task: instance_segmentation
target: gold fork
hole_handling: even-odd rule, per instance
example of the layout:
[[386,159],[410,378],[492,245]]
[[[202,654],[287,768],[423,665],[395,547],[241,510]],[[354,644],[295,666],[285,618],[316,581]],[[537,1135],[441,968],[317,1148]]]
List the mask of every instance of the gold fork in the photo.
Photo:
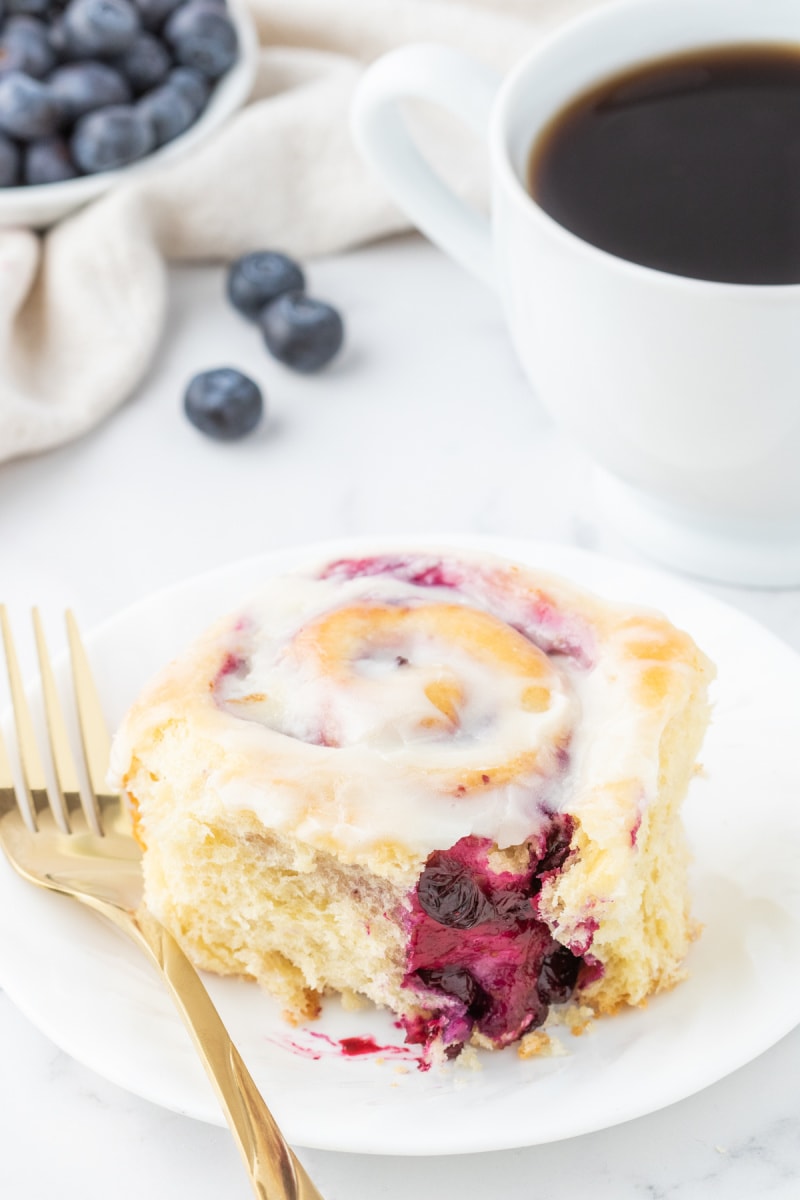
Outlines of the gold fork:
[[147,911],[142,902],[141,856],[119,796],[106,785],[110,740],[88,661],[74,618],[66,613],[71,666],[89,794],[84,810],[79,780],[38,612],[32,612],[52,766],[52,798],[48,796],[47,780],[22,682],[6,609],[0,605],[0,622],[14,715],[22,785],[18,790],[0,734],[0,843],[12,867],[31,883],[71,896],[110,919],[142,948],[161,974],[198,1051],[244,1159],[255,1195],[262,1200],[323,1200],[287,1144],[232,1041],[199,976],[170,933]]

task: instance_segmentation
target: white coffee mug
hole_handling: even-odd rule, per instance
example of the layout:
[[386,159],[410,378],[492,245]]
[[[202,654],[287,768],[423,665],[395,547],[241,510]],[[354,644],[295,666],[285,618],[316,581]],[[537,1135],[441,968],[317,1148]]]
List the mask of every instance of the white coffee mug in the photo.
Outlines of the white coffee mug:
[[[463,266],[500,291],[516,351],[537,394],[559,424],[577,440],[597,464],[602,501],[629,540],[656,559],[690,572],[729,582],[783,586],[800,584],[800,285],[749,285],[701,281],[639,266],[586,243],[545,214],[526,189],[525,178],[532,144],[554,115],[588,87],[631,66],[698,47],[759,43],[800,45],[800,1],[791,0],[628,0],[600,7],[554,31],[501,82],[493,72],[452,49],[431,45],[409,46],[386,55],[369,68],[358,90],[353,111],[353,133],[363,152],[416,225]],[[491,177],[491,221],[461,202],[422,157],[403,116],[402,101],[415,98],[435,101],[488,139]]]

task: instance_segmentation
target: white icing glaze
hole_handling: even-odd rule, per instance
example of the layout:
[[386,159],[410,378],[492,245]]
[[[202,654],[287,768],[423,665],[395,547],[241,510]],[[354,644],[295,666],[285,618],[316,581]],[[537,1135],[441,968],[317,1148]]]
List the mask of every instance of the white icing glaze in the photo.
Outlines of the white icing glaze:
[[[546,667],[551,701],[544,712],[525,712],[519,700],[527,680],[474,657],[443,639],[412,634],[391,645],[378,641],[343,678],[332,677],[312,658],[294,654],[297,632],[322,614],[360,604],[406,608],[435,604],[468,607],[468,600],[448,588],[424,588],[385,577],[348,580],[287,578],[273,580],[240,615],[247,630],[237,648],[248,662],[246,673],[230,672],[217,685],[217,701],[236,721],[222,736],[234,740],[238,755],[250,739],[279,758],[281,782],[264,789],[240,778],[217,777],[214,782],[226,805],[251,808],[265,825],[279,829],[296,821],[295,788],[312,787],[316,771],[331,772],[335,780],[327,821],[336,841],[349,845],[367,840],[402,841],[427,847],[451,843],[469,832],[513,845],[538,828],[559,767],[554,750],[567,742],[579,710],[568,674]],[[448,722],[425,694],[427,686],[453,682],[460,692],[457,723]],[[531,748],[541,748],[535,762],[494,786],[491,774],[518,758],[532,757]],[[316,811],[295,828],[301,839],[318,841],[321,814]],[[458,780],[471,771],[481,776],[481,787],[459,789]],[[321,735],[336,745],[319,745]]]
[[[650,706],[636,703],[637,688],[648,661],[628,643],[650,637],[654,662],[662,666],[670,646],[670,671],[691,686],[693,644],[656,615],[635,613],[601,602],[567,584],[482,556],[445,557],[459,586],[423,586],[388,573],[321,578],[321,571],[274,579],[194,652],[198,662],[216,664],[212,679],[187,676],[198,696],[191,722],[225,752],[205,784],[214,803],[252,811],[264,825],[322,847],[336,846],[350,859],[376,844],[389,843],[421,856],[470,834],[490,838],[501,847],[520,843],[538,831],[549,812],[565,809],[579,814],[590,803],[595,820],[607,810],[624,844],[631,845],[641,809],[658,787],[658,743],[664,726],[682,697]],[[123,727],[115,748],[115,767],[122,779],[143,720],[153,727],[169,712],[172,700],[148,703],[145,697],[130,728]],[[187,680],[177,672],[174,695],[185,698]],[[533,644],[570,648],[570,653],[545,654]],[[403,560],[415,567],[427,559]]]

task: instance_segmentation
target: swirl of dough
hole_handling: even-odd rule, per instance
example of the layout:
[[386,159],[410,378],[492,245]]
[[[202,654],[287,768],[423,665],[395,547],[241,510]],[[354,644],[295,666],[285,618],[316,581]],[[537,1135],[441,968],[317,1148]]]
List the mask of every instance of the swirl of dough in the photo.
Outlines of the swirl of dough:
[[212,688],[218,711],[237,721],[227,731],[228,744],[250,752],[258,745],[268,758],[272,794],[284,797],[273,812],[284,813],[287,792],[306,835],[324,839],[333,827],[337,839],[354,836],[417,843],[473,832],[514,842],[536,829],[560,801],[559,791],[580,706],[573,683],[582,668],[550,633],[530,636],[553,619],[530,616],[531,591],[524,592],[524,607],[501,589],[508,571],[484,579],[435,571],[378,563],[289,577],[270,584],[229,632],[227,661]]
[[[563,682],[547,655],[517,630],[492,614],[454,602],[395,604],[364,602],[333,609],[301,626],[288,652],[301,678],[317,672],[332,684],[325,692],[328,711],[326,745],[369,743],[389,750],[392,733],[401,733],[405,744],[429,749],[432,760],[438,744],[455,738],[467,760],[462,771],[449,769],[456,790],[507,783],[534,769],[539,752],[536,715],[546,713],[563,694]],[[435,769],[433,760],[427,764],[428,772]]]
[[199,760],[207,805],[251,812],[264,828],[291,833],[315,847],[333,849],[347,862],[421,863],[431,851],[469,836],[489,838],[502,849],[538,836],[554,812],[567,811],[610,830],[628,847],[646,805],[657,790],[658,760],[653,751],[671,714],[687,703],[697,653],[691,641],[656,615],[616,607],[547,574],[481,554],[425,552],[337,560],[270,580],[236,612],[221,621],[165,672],[133,709],[115,745],[120,779],[135,739],[162,739],[169,729],[169,745],[193,747],[184,767],[194,778]]

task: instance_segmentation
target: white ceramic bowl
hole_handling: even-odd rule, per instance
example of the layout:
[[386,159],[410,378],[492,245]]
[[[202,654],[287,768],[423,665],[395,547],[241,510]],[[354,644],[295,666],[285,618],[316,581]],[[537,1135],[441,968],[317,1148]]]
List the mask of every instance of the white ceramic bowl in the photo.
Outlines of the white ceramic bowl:
[[246,101],[251,89],[257,61],[258,41],[252,18],[241,0],[228,0],[228,10],[237,30],[240,53],[235,64],[216,84],[206,108],[197,120],[186,132],[144,158],[123,168],[56,183],[26,187],[0,188],[0,227],[24,226],[43,229],[91,201],[118,184],[136,178],[190,151],[201,143]]

